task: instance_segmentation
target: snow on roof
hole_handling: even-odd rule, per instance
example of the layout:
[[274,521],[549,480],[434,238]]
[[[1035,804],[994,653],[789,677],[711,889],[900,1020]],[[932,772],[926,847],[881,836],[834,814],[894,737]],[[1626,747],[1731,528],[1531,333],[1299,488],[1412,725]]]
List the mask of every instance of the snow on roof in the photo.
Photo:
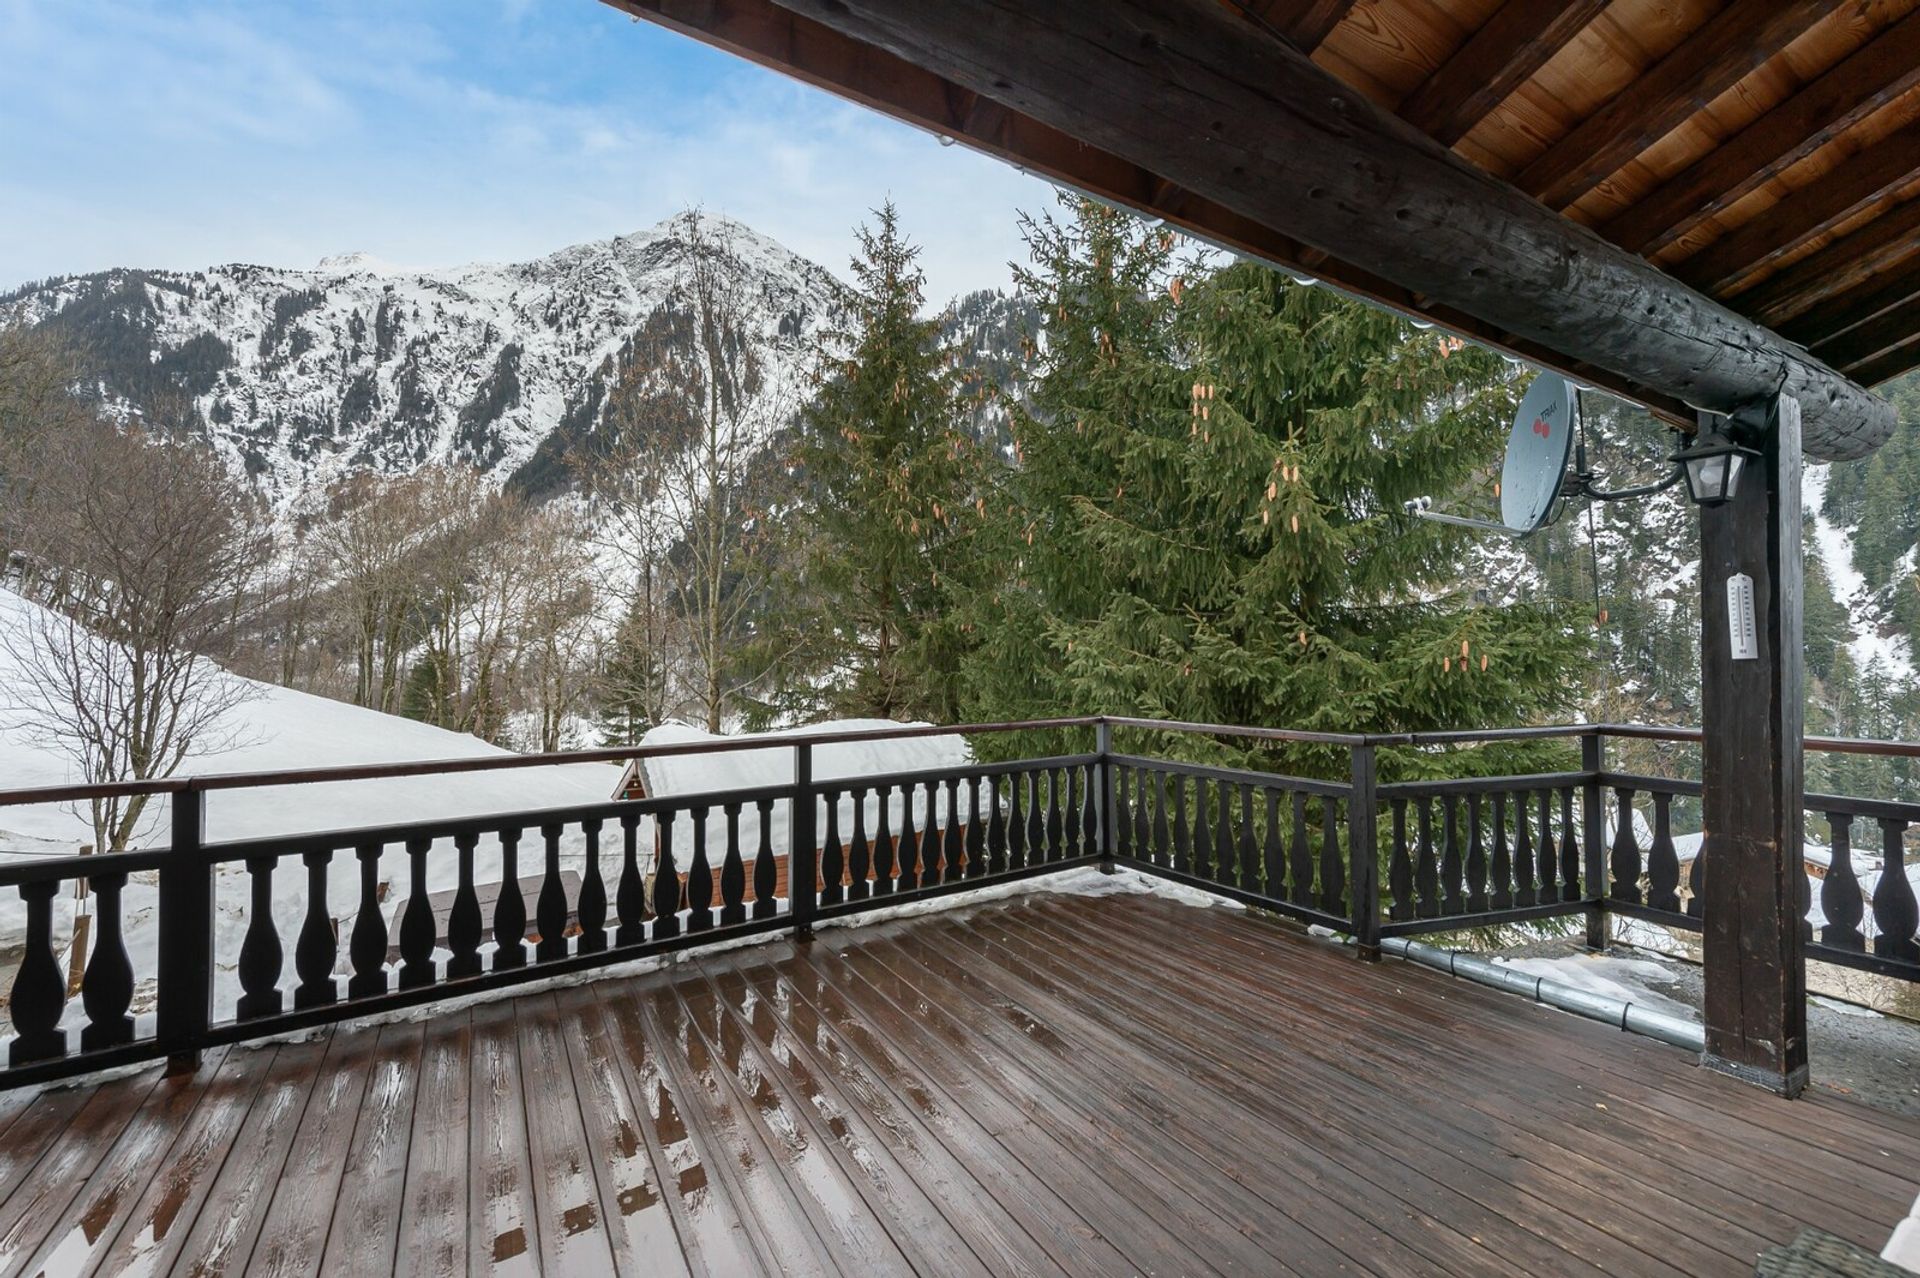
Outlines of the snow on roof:
[[[652,798],[793,785],[795,752],[789,744],[703,755],[679,755],[642,759],[641,766],[646,794]],[[947,734],[826,743],[813,747],[812,772],[817,780],[835,780],[966,766],[973,760],[968,745],[959,734]],[[642,747],[748,741],[767,736],[822,735],[932,726],[879,719],[845,719],[826,721],[769,734],[715,734],[685,725],[667,724],[650,729],[641,740]]]

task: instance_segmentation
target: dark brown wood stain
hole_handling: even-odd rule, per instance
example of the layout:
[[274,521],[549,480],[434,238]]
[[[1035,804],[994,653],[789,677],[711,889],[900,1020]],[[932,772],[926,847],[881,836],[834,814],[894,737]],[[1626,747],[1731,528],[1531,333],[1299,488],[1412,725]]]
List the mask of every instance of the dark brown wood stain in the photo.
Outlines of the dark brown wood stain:
[[1750,1273],[1756,1254],[1812,1223],[1876,1248],[1920,1188],[1920,1123],[1828,1096],[1790,1103],[1695,1066],[1685,1054],[1402,963],[1363,964],[1333,945],[1237,910],[1197,910],[1156,896],[1073,897],[1039,893],[1004,903],[778,942],[382,1027],[340,1027],[306,1041],[213,1052],[195,1075],[142,1074],[39,1094],[0,1113],[0,1270],[27,1274],[156,1273],[1085,1274]]

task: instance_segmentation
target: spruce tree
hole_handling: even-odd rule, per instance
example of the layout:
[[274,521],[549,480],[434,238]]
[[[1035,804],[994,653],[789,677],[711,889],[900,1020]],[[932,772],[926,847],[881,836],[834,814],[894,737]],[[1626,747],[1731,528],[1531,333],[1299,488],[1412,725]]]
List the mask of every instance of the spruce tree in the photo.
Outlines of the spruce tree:
[[989,459],[969,429],[952,352],[942,343],[940,320],[927,317],[919,250],[906,240],[891,202],[876,210],[874,226],[861,228],[850,324],[822,339],[820,390],[804,415],[801,459],[813,497],[812,541],[806,567],[813,655],[824,709],[842,715],[951,721],[957,712],[956,689],[964,636],[956,613],[970,575],[982,468]]
[[[1096,712],[1329,731],[1402,731],[1531,723],[1567,711],[1586,632],[1560,609],[1482,598],[1457,572],[1463,532],[1403,515],[1403,501],[1464,486],[1501,448],[1516,389],[1498,356],[1258,265],[1178,261],[1173,234],[1083,200],[1066,217],[1027,223],[1034,264],[1018,281],[1046,321],[1034,344],[1030,404],[1014,416],[1019,458],[997,510],[1011,576],[986,617],[970,683],[976,713],[991,718]],[[1295,766],[1344,767],[1344,755],[1277,752]],[[1478,767],[1520,763],[1517,751],[1487,749]],[[1412,755],[1394,764],[1405,775],[1422,766]],[[1213,754],[1249,756],[1225,743]]]

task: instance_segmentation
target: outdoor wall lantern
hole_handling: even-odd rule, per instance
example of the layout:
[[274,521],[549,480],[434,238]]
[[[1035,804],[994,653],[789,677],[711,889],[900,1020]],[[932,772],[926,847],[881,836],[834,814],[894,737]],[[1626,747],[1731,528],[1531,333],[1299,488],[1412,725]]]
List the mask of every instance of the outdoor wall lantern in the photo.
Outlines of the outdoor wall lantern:
[[1737,444],[1719,429],[1703,430],[1683,449],[1670,458],[1683,468],[1686,484],[1693,502],[1702,506],[1720,505],[1734,497],[1747,460],[1761,457],[1757,451]]

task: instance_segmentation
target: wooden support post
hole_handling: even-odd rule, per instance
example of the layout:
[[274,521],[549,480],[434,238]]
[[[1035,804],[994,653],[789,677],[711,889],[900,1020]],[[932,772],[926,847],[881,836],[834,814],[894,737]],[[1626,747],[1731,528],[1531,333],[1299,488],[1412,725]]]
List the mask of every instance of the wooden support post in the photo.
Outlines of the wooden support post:
[[789,821],[789,907],[797,941],[810,941],[813,936],[813,921],[818,899],[818,839],[816,829],[817,797],[813,787],[811,743],[802,742],[795,745],[795,785]]
[[[1702,1063],[1793,1097],[1805,1087],[1808,1072],[1803,931],[1803,697],[1800,410],[1794,398],[1783,396],[1735,416],[1734,429],[1763,453],[1748,463],[1732,501],[1700,510],[1702,553],[1703,876],[1706,1049]],[[1752,579],[1754,641],[1750,656],[1736,652],[1730,626],[1729,581],[1738,573]]]
[[1116,796],[1112,764],[1112,725],[1103,718],[1096,726],[1096,752],[1098,756],[1097,772],[1100,786],[1098,848],[1100,857],[1099,868],[1105,874],[1116,874],[1115,852],[1116,846]]
[[1358,954],[1363,959],[1378,960],[1380,956],[1381,907],[1377,860],[1377,760],[1374,745],[1362,744],[1351,747],[1350,794],[1348,800],[1348,824],[1352,923]]
[[171,804],[171,846],[158,875],[158,963],[156,985],[156,1037],[167,1046],[169,1073],[197,1071],[212,1017],[214,974],[213,958],[214,888],[212,869],[203,852],[205,791],[189,787],[174,794]]
[[[1604,736],[1597,731],[1582,736],[1582,770],[1589,775],[1582,791],[1583,835],[1585,842],[1583,872],[1586,907],[1586,947],[1592,951],[1604,951],[1608,946],[1607,900],[1609,891],[1607,846],[1604,834],[1604,796],[1598,777],[1605,767]],[[1617,819],[1631,822],[1632,812],[1623,809]]]

